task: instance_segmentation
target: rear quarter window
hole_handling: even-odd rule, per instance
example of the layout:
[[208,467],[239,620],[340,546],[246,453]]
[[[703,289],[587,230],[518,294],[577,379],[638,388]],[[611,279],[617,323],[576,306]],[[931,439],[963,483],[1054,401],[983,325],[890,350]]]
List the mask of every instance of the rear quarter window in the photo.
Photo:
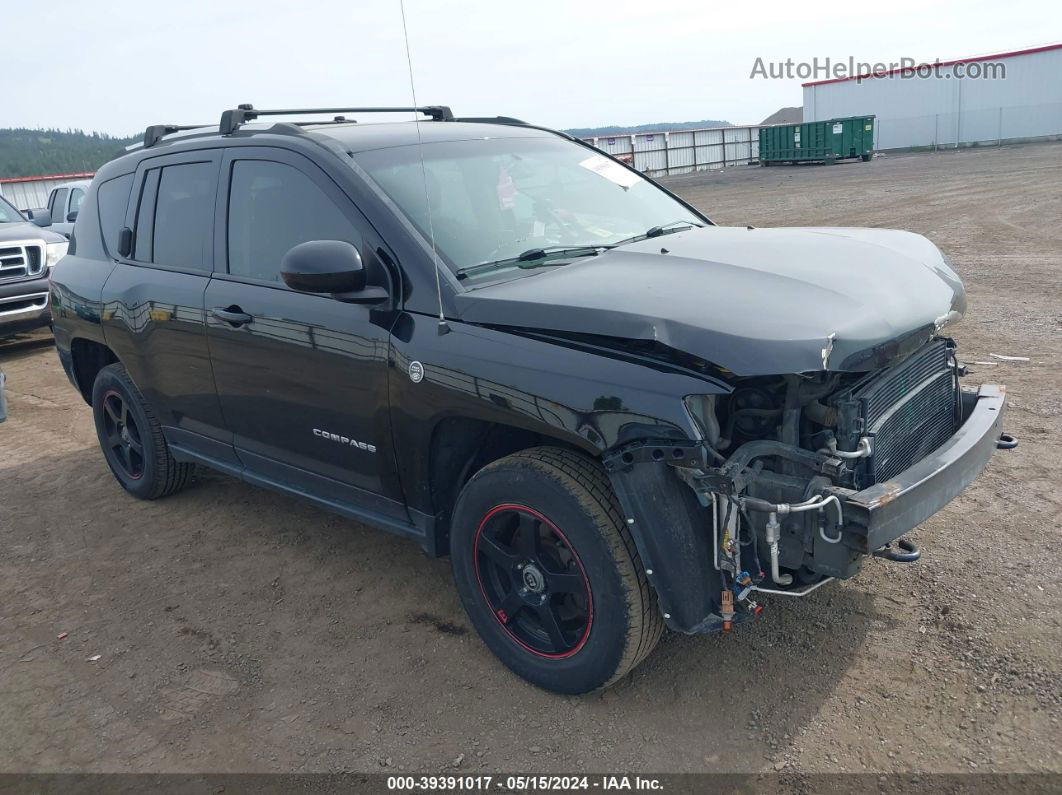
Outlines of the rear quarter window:
[[128,202],[134,177],[131,173],[105,181],[97,190],[97,202],[100,231],[106,253],[113,258],[117,258],[118,237],[125,220]]

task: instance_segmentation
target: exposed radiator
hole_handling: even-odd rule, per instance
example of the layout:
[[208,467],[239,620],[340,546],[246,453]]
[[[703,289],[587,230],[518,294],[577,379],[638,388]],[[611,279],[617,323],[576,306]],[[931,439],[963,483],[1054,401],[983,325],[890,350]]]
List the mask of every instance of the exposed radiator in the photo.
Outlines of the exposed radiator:
[[872,437],[872,455],[860,461],[856,474],[857,486],[863,488],[872,484],[888,480],[931,453],[955,433],[959,424],[959,393],[956,374],[952,364],[947,340],[933,340],[900,364],[856,385],[836,400],[839,411],[838,438],[843,449],[853,449],[860,436]]

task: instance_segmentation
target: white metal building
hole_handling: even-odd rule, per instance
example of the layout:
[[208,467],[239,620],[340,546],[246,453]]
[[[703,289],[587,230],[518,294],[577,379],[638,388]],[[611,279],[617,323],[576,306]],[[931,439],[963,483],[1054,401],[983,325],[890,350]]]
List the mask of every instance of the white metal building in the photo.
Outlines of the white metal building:
[[50,191],[57,185],[74,180],[91,179],[95,174],[91,172],[39,176],[0,178],[0,194],[19,210],[46,208]]
[[875,148],[948,147],[1062,136],[1062,43],[1029,49],[937,63],[935,70],[916,70],[932,76],[918,77],[915,69],[896,70],[860,79],[851,77],[803,83],[804,122],[872,114],[876,116]]

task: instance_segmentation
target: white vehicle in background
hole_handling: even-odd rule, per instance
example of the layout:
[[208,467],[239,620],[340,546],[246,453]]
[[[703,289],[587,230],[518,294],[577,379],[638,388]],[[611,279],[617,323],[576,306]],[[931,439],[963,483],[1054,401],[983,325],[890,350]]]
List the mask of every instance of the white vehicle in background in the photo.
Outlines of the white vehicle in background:
[[69,239],[73,229],[81,203],[90,184],[90,179],[62,183],[55,187],[50,193],[47,205],[52,221],[51,230],[62,234]]
[[19,333],[50,325],[51,321],[49,286],[49,276],[52,266],[67,253],[70,241],[50,230],[51,221],[47,210],[39,209],[21,213],[4,198],[0,196],[0,339]]

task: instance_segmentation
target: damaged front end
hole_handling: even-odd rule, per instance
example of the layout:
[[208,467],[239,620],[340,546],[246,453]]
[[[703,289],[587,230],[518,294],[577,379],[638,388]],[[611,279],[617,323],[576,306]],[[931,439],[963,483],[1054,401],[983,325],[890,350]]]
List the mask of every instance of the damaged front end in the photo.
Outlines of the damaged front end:
[[916,560],[918,550],[900,537],[931,516],[970,484],[987,463],[1001,436],[1004,388],[984,385],[975,393],[960,388],[961,367],[950,339],[935,337],[884,367],[867,372],[833,372],[733,379],[729,395],[689,395],[685,402],[703,437],[692,441],[644,441],[611,450],[604,460],[670,628],[689,633],[723,630],[760,612],[754,598],[758,592],[803,596],[831,579],[855,576],[867,555],[876,554],[896,560]]

